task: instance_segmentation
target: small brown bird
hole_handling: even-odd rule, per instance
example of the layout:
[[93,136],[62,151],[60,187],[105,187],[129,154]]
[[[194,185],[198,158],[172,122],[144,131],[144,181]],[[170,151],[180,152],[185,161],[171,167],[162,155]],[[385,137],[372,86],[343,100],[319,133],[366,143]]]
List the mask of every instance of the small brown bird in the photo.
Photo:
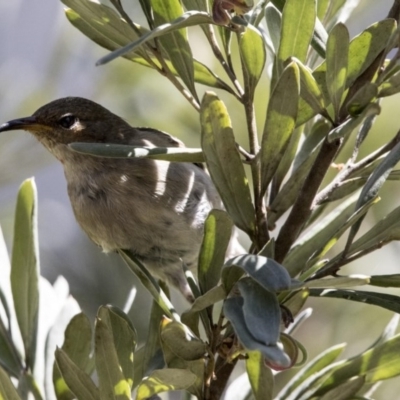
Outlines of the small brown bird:
[[192,297],[183,272],[183,262],[189,269],[196,267],[203,234],[204,221],[212,208],[222,209],[222,203],[210,178],[203,169],[194,164],[159,161],[144,158],[128,159],[104,158],[80,154],[70,149],[67,144],[75,142],[107,143],[156,147],[185,147],[181,141],[163,132],[149,128],[134,128],[122,119],[98,104],[84,98],[68,97],[53,101],[37,110],[32,116],[10,121],[0,126],[0,132],[21,129],[31,132],[63,165],[68,185],[68,193],[76,219],[88,236],[106,252],[129,248],[148,267],[151,273],[177,287],[188,298]]

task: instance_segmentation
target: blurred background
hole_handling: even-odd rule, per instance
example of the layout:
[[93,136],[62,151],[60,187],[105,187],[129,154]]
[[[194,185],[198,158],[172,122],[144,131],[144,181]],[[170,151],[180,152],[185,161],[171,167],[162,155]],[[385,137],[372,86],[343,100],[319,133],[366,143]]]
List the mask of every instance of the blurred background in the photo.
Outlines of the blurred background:
[[[169,132],[183,140],[188,146],[199,147],[199,119],[197,113],[166,79],[150,70],[120,58],[102,67],[95,67],[95,62],[108,52],[92,42],[72,26],[65,17],[62,2],[53,0],[0,1],[0,122],[29,115],[42,105],[54,99],[66,96],[81,96],[97,101],[135,126],[149,126]],[[62,166],[26,132],[4,132],[0,137],[0,222],[9,250],[11,246],[15,200],[19,185],[24,179],[34,176],[38,187],[39,207],[39,234],[42,275],[52,282],[61,274],[69,281],[71,293],[91,319],[100,305],[110,303],[123,308],[131,289],[136,283],[135,278],[115,255],[105,255],[87,239],[76,223],[68,200]],[[313,316],[297,332],[297,339],[305,345],[311,358],[327,347],[344,342],[350,343],[344,356],[350,356],[366,349],[378,336],[392,316],[390,312],[370,306],[338,300],[311,299],[308,305],[314,308]],[[394,243],[346,268],[344,272],[371,274],[400,273],[399,244]],[[383,101],[381,114],[362,151],[367,153],[391,138],[399,128],[398,107],[399,97],[395,96]],[[352,37],[374,22],[385,17],[392,4],[391,0],[361,0],[347,22]],[[370,213],[363,225],[364,231],[399,204],[400,188],[397,182],[388,182],[381,193],[382,200]],[[130,314],[142,340],[146,334],[146,327],[150,306],[150,298],[140,286]],[[214,62],[197,30],[190,30],[191,38],[196,57],[212,67]],[[236,101],[221,94],[231,112],[236,133],[245,132],[244,117],[238,110]],[[393,398],[393,390],[400,385],[400,378],[382,384],[375,398],[380,399]],[[262,127],[268,88],[267,83],[258,87],[259,127]],[[144,23],[144,19],[139,10],[138,2],[129,2],[127,9],[135,22]],[[187,305],[174,293],[176,302],[184,309]],[[204,88],[198,87],[200,97]],[[241,141],[246,145],[244,136]]]

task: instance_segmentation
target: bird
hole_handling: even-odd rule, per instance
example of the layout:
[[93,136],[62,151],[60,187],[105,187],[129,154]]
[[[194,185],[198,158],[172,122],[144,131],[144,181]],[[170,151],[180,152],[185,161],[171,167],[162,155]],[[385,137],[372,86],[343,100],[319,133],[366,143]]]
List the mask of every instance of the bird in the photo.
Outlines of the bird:
[[190,302],[194,298],[185,276],[183,266],[192,270],[196,268],[203,235],[205,221],[211,209],[223,209],[222,201],[208,173],[199,165],[187,162],[173,162],[143,158],[130,159],[101,157],[78,153],[67,146],[73,142],[119,144],[143,147],[186,147],[180,140],[162,131],[145,127],[132,127],[123,119],[102,106],[90,100],[78,97],[65,97],[53,101],[41,107],[31,116],[12,120],[0,125],[0,132],[23,129],[34,135],[42,145],[62,163],[67,183],[69,197],[76,220],[90,239],[107,253],[122,249],[131,251],[148,269],[152,275],[177,288]]

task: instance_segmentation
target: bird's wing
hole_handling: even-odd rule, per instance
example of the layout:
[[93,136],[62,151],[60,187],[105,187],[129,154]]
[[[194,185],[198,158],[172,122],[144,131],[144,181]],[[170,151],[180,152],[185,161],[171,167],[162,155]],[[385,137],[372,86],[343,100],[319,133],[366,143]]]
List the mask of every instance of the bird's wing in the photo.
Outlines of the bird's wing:
[[176,138],[165,132],[150,128],[144,127],[135,128],[136,132],[135,133],[135,141],[140,140],[143,144],[143,146],[147,146],[152,145],[156,147],[171,147],[184,148],[185,146],[183,142]]

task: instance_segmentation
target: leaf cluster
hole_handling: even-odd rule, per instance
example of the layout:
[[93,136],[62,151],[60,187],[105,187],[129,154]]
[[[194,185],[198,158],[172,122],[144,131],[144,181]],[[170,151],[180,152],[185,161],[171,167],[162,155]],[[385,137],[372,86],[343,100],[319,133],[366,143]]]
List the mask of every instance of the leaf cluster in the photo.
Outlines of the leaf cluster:
[[[354,358],[336,361],[345,345],[334,346],[306,364],[307,350],[293,337],[293,330],[311,314],[302,308],[310,296],[365,302],[399,313],[399,297],[379,292],[358,290],[358,286],[399,287],[399,276],[339,275],[340,268],[400,237],[399,206],[356,239],[363,219],[379,200],[379,190],[388,179],[398,180],[399,172],[394,169],[400,158],[399,133],[383,146],[360,159],[359,152],[381,110],[381,98],[400,92],[398,6],[396,0],[387,19],[375,23],[351,39],[347,27],[339,21],[347,1],[283,0],[261,1],[254,5],[251,0],[214,1],[211,8],[207,0],[140,0],[148,28],[133,22],[119,0],[111,0],[114,9],[90,0],[63,0],[68,20],[90,39],[111,52],[97,62],[101,65],[121,57],[150,68],[166,77],[199,113],[202,149],[134,148],[129,146],[77,143],[70,145],[73,150],[101,157],[146,157],[177,162],[205,162],[227,211],[213,210],[206,219],[196,278],[187,270],[187,278],[196,300],[181,316],[175,310],[165,287],[151,276],[144,265],[129,252],[121,250],[120,255],[154,298],[147,343],[137,349],[135,327],[122,311],[110,306],[100,308],[93,331],[86,317],[80,313],[69,322],[63,347],[57,350],[53,378],[57,399],[131,398],[133,388],[137,399],[145,399],[164,391],[183,390],[199,399],[220,399],[235,365],[244,359],[249,383],[247,399],[339,399],[368,398],[377,382],[400,374],[397,358],[400,337],[394,333],[399,320],[395,318],[374,345]],[[24,357],[18,353],[10,329],[10,302],[1,296],[6,319],[1,319],[1,363],[9,375],[19,380],[18,393],[2,369],[0,376],[0,394],[18,399],[24,390],[42,398],[33,377],[38,313],[38,265],[35,205],[32,181],[22,186],[17,207],[11,278],[15,312],[24,347]],[[228,109],[217,93],[208,91],[200,99],[197,83],[235,97],[247,125],[248,148],[239,147]],[[224,76],[220,78],[212,68],[193,58],[188,28],[199,25]],[[252,243],[247,254],[226,259],[233,226],[246,233]],[[255,94],[260,82],[267,77],[267,64],[271,66],[269,95],[264,115],[256,115]],[[273,372],[303,366],[279,393],[274,393]],[[330,178],[334,163],[341,156],[345,145],[351,145],[352,153]],[[262,133],[257,130],[257,118],[263,121]],[[89,376],[96,369],[98,385]],[[237,41],[237,52],[233,51],[232,41]],[[336,244],[345,237],[343,249]],[[328,255],[333,247],[337,256]]]

